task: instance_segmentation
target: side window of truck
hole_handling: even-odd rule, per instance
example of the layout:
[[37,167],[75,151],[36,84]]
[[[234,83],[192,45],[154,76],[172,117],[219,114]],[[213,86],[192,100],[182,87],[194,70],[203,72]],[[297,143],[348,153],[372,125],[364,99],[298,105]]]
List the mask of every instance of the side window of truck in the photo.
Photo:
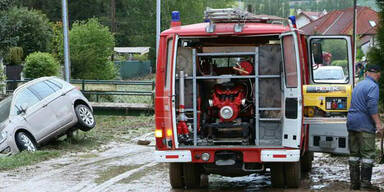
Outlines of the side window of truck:
[[167,56],[166,60],[165,75],[165,88],[168,89],[170,88],[170,80],[172,68],[171,68],[173,48],[173,39],[169,39],[167,43]]
[[289,35],[290,36],[285,36],[283,40],[283,47],[284,53],[283,51],[284,59],[285,75],[287,87],[292,88],[296,88],[298,84],[297,79],[298,81],[297,72],[297,66],[296,53],[295,49],[293,36]]
[[335,38],[331,39],[321,39],[315,38],[311,39],[312,71],[312,81],[315,83],[335,83],[344,84],[349,82],[348,51],[347,41],[344,39],[339,39]]

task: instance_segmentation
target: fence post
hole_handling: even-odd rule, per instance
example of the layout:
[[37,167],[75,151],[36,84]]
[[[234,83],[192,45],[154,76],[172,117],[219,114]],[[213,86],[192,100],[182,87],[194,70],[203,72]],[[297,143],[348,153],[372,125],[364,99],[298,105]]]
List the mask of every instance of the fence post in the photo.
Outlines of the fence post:
[[85,80],[83,78],[82,83],[82,90],[80,91],[84,92],[85,90]]

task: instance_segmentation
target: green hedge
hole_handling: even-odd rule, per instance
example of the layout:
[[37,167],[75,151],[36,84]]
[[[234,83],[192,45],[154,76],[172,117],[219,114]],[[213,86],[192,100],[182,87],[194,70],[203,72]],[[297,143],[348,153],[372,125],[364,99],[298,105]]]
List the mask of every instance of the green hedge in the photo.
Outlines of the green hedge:
[[50,54],[48,53],[38,52],[34,52],[27,56],[25,63],[24,72],[25,77],[28,78],[36,78],[46,76],[57,76],[59,73],[60,65],[58,61]]

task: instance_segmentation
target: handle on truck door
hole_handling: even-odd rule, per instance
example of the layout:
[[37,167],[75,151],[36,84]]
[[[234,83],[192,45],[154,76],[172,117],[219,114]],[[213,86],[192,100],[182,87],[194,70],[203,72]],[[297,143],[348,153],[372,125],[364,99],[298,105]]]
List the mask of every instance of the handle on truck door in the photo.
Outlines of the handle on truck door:
[[285,114],[286,118],[291,119],[297,119],[298,115],[298,98],[286,98],[285,103]]

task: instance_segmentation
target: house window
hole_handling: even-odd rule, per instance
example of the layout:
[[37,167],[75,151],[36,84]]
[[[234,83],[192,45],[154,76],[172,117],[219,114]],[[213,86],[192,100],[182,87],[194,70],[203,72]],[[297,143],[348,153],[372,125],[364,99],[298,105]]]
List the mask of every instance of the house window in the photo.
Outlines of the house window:
[[375,27],[376,26],[376,22],[371,20],[369,20],[369,22],[371,26],[371,27]]

